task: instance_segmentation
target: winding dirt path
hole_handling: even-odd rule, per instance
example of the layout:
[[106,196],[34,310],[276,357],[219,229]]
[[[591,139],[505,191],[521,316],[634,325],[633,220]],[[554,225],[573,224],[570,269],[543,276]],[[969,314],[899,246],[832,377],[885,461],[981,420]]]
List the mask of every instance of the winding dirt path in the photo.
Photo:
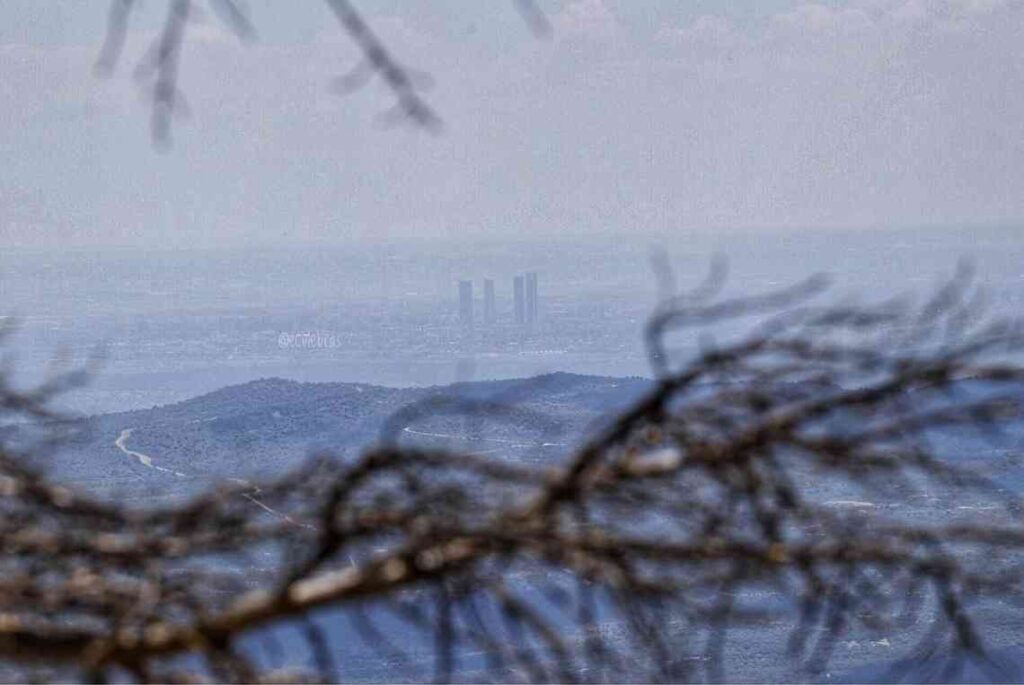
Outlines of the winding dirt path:
[[116,447],[128,456],[135,459],[144,466],[151,469],[173,474],[178,477],[187,477],[184,473],[165,468],[154,463],[151,457],[142,453],[132,450],[126,447],[125,443],[132,433],[134,428],[128,428],[121,431],[119,436],[114,443]]
[[[121,431],[118,437],[113,444],[126,455],[148,468],[177,476],[182,478],[187,477],[184,473],[163,467],[155,463],[152,457],[143,453],[130,449],[125,445],[135,428],[128,428]],[[232,478],[231,480],[244,486],[253,486],[253,491],[241,494],[241,496],[256,506],[271,514],[279,517],[291,524],[299,526],[312,527],[307,524],[299,523],[289,516],[270,507],[256,497],[261,492],[260,488],[242,479]]]

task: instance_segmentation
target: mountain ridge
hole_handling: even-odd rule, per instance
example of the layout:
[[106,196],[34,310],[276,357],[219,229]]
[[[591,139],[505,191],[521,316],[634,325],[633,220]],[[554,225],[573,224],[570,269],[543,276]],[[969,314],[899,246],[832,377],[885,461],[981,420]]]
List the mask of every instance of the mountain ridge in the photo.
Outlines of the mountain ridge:
[[651,385],[650,379],[622,378],[556,372],[524,379],[461,382],[443,386],[400,388],[348,382],[306,382],[277,377],[262,378],[225,387],[184,400],[147,409],[93,415],[74,421],[75,433],[46,463],[63,480],[103,495],[132,499],[189,495],[225,479],[268,479],[300,464],[312,453],[328,453],[347,461],[379,440],[381,428],[401,409],[427,399],[448,398],[462,402],[480,400],[515,407],[500,418],[484,415],[471,420],[454,413],[426,412],[400,439],[434,447],[473,448],[466,438],[468,428],[504,444],[502,457],[514,460],[556,460],[566,453],[597,422],[628,404]]

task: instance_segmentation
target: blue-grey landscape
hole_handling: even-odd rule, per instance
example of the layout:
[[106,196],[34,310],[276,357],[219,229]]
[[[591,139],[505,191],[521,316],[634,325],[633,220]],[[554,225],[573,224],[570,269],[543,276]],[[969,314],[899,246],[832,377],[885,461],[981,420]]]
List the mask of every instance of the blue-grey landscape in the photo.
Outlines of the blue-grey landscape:
[[[760,232],[639,234],[627,241],[599,233],[585,241],[571,238],[514,241],[400,241],[354,246],[174,250],[161,248],[77,249],[62,252],[25,248],[4,251],[0,263],[7,315],[18,331],[9,343],[19,358],[15,372],[30,380],[43,377],[56,360],[97,361],[99,371],[87,386],[66,399],[75,410],[91,413],[152,407],[258,378],[280,377],[303,381],[353,381],[398,387],[444,385],[457,381],[525,377],[557,371],[620,376],[648,376],[651,370],[643,348],[643,325],[659,300],[659,285],[651,257],[663,252],[676,270],[680,286],[699,283],[717,255],[728,259],[730,292],[755,293],[820,273],[832,278],[832,295],[876,300],[903,295],[923,298],[953,273],[962,258],[974,264],[995,311],[1012,313],[1024,297],[1020,268],[1024,255],[1018,227],[1009,225],[817,232],[812,229]],[[529,270],[539,273],[540,313],[531,331],[515,323],[514,277]],[[474,282],[477,324],[471,331],[459,321],[458,280]],[[495,322],[483,322],[483,280],[495,282]]]
[[0,682],[1024,682],[1024,57],[1022,0],[507,0],[499,1],[275,0],[4,0],[0,6]]

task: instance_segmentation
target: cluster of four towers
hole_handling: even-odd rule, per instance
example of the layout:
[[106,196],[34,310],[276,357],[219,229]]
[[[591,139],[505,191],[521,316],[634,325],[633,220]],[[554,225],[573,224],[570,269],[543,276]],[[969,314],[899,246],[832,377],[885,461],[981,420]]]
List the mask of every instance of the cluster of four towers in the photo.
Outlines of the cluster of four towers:
[[[519,325],[527,325],[535,323],[538,318],[538,275],[535,271],[513,277],[513,295],[515,323]],[[459,322],[465,325],[473,325],[475,305],[473,291],[473,282],[469,280],[460,280],[458,284],[459,306]],[[483,282],[483,323],[492,324],[497,322],[498,316],[494,280],[486,278]]]

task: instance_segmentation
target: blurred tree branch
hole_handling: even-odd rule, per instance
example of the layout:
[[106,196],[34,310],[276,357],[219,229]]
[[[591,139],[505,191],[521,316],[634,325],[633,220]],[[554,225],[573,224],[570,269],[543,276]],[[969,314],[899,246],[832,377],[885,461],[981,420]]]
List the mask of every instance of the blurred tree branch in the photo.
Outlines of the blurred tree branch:
[[[429,402],[403,410],[372,445],[353,463],[322,455],[294,473],[260,486],[260,501],[281,516],[251,505],[251,486],[220,487],[179,507],[135,509],[91,497],[53,480],[25,450],[0,437],[0,660],[39,678],[143,681],[341,679],[346,671],[314,617],[321,611],[345,617],[371,648],[414,669],[416,664],[384,626],[397,622],[432,646],[436,679],[557,680],[721,680],[727,676],[727,641],[736,628],[769,620],[790,621],[787,657],[816,673],[827,665],[840,638],[854,631],[916,631],[921,654],[950,647],[992,669],[971,603],[991,599],[1017,603],[1022,595],[1024,538],[1019,497],[935,447],[944,434],[997,440],[1020,420],[1024,371],[1017,362],[1024,340],[1018,322],[986,318],[966,269],[925,303],[817,305],[822,278],[759,296],[723,298],[724,268],[716,268],[696,291],[678,294],[670,274],[661,274],[666,298],[646,328],[647,349],[656,378],[650,391],[560,461],[531,463],[403,444],[401,429],[444,408],[487,419],[515,417],[492,402]],[[418,127],[435,131],[441,119],[415,89],[414,81],[348,0],[327,0],[331,11],[362,53],[363,61],[340,85],[356,88],[374,74],[391,90],[397,112]],[[180,58],[195,0],[168,0],[164,28],[136,69],[136,78],[153,90],[152,133],[156,144],[168,144],[174,115],[185,105],[177,84]],[[1000,508],[983,520],[951,512],[947,521],[927,525],[879,505],[865,512],[828,503],[851,490],[885,503],[923,494],[980,501]],[[35,450],[60,441],[66,421],[49,407],[53,397],[82,378],[71,374],[26,393],[0,377],[0,411],[53,431]],[[107,74],[119,63],[135,0],[113,0],[97,69]],[[682,359],[670,348],[671,337],[728,325],[728,336]],[[273,627],[299,622],[306,656],[275,657]],[[253,35],[250,19],[233,0],[210,0],[210,7],[242,38]],[[542,13],[525,0],[517,5],[536,32],[548,30]],[[766,588],[787,601],[760,605],[749,597]],[[257,553],[275,560],[267,574],[252,573]],[[465,666],[469,653],[483,655],[484,663]]]
[[[179,508],[133,510],[59,486],[6,446],[1,457],[0,660],[46,669],[50,678],[271,680],[286,677],[285,667],[307,667],[291,677],[337,680],[346,670],[330,649],[330,635],[308,621],[302,635],[309,657],[270,663],[253,641],[270,629],[323,612],[347,618],[369,646],[394,659],[402,653],[381,623],[386,615],[433,645],[436,677],[510,680],[723,679],[729,634],[751,622],[790,621],[788,658],[815,673],[826,666],[839,639],[852,631],[916,630],[924,652],[952,647],[992,669],[970,604],[990,598],[1013,602],[1022,594],[1024,537],[1018,496],[932,446],[942,435],[992,437],[1019,422],[1024,372],[1014,361],[1023,340],[1016,322],[989,319],[977,311],[976,288],[966,270],[927,302],[892,301],[878,305],[814,305],[825,283],[820,279],[758,297],[722,298],[719,272],[694,292],[669,298],[650,321],[647,340],[658,375],[650,391],[559,462],[534,464],[402,444],[403,427],[444,410],[517,421],[492,401],[436,400],[404,409],[360,458],[348,464],[324,455],[297,472],[261,487],[260,500],[282,517],[252,506],[243,487],[219,488]],[[916,494],[991,503],[1001,511],[982,520],[950,511],[945,521],[926,525],[880,505]],[[747,320],[748,332],[675,360],[665,342],[670,333]],[[40,410],[56,386],[41,394],[2,391],[3,407],[53,419]],[[851,489],[880,504],[867,512],[828,504]],[[279,562],[252,588],[252,556],[265,551]],[[748,597],[766,588],[787,600],[778,606],[759,605]],[[486,665],[463,666],[470,653],[484,654]],[[601,627],[622,625],[618,638]]]
[[[391,48],[380,39],[352,2],[348,0],[324,0],[342,29],[356,45],[362,56],[362,61],[334,83],[336,92],[346,93],[361,87],[377,76],[396,100],[393,108],[383,117],[390,122],[403,121],[428,132],[440,132],[443,120],[420,93],[412,72],[397,60]],[[135,69],[135,79],[152,97],[151,134],[155,145],[163,149],[170,145],[172,124],[176,115],[187,112],[187,104],[178,85],[178,72],[191,15],[196,12],[202,0],[167,0],[167,14],[162,31]],[[121,60],[132,14],[140,7],[138,0],[111,0],[105,38],[96,63],[96,71],[101,75],[110,75]],[[242,40],[254,40],[255,30],[247,12],[237,0],[207,0],[208,6],[227,28]],[[544,14],[532,0],[515,0],[515,6],[534,35],[546,36],[551,29]]]

